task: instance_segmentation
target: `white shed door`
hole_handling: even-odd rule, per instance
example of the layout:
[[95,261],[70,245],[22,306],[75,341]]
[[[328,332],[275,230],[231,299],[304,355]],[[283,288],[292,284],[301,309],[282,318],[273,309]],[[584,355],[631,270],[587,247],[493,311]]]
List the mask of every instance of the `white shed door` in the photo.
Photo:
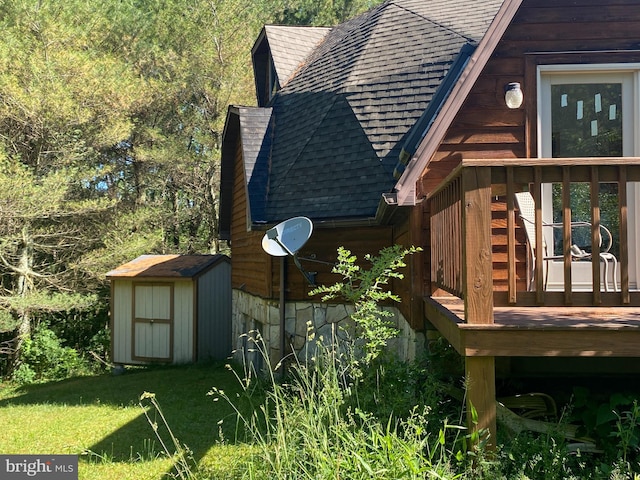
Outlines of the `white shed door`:
[[133,355],[134,359],[172,361],[173,295],[173,287],[169,284],[135,284],[134,289],[134,311],[133,334]]

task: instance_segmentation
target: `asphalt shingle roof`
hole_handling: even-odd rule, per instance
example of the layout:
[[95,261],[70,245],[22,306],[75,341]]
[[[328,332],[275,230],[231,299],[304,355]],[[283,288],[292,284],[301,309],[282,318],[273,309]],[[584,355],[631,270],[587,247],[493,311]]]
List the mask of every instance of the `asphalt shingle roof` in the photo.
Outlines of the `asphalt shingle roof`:
[[[253,221],[272,223],[297,215],[305,215],[315,220],[374,217],[383,191],[389,191],[394,185],[393,171],[403,144],[412,126],[418,121],[464,45],[477,43],[488,28],[503,0],[482,0],[456,5],[448,0],[389,0],[378,7],[331,30],[311,53],[275,97],[269,115],[270,127],[266,129],[262,118],[260,156],[259,179],[248,178]],[[255,118],[246,117],[246,128],[251,129]],[[242,132],[242,142],[248,141],[248,132]],[[255,166],[258,155],[248,160]]]
[[284,86],[288,80],[305,59],[330,31],[332,29],[325,27],[311,27],[268,25],[265,28],[265,33],[280,85]]

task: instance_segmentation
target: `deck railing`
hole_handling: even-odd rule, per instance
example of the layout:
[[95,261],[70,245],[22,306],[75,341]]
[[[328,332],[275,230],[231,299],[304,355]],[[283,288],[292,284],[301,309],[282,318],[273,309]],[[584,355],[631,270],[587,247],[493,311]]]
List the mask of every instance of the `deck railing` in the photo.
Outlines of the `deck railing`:
[[[527,159],[505,160],[464,160],[428,197],[431,215],[431,277],[433,286],[464,299],[467,313],[475,323],[491,323],[493,305],[614,306],[640,306],[640,292],[630,291],[629,272],[628,192],[630,182],[640,182],[640,158],[619,158]],[[576,291],[572,277],[571,225],[570,186],[576,183],[588,184],[590,195],[591,252],[599,252],[601,213],[598,192],[602,183],[617,183],[617,213],[619,228],[615,233],[619,240],[616,252],[620,277],[617,291],[605,291],[600,280],[603,267],[599,254],[591,256],[591,283],[591,291]],[[516,191],[530,190],[535,202],[535,252],[543,252],[542,184],[559,184],[563,187],[560,207],[562,211],[562,252],[558,257],[562,265],[563,291],[548,291],[543,275],[536,275],[528,289],[523,287],[527,282],[517,278],[516,259],[516,231],[522,221],[518,216],[514,200]],[[492,197],[504,195],[506,205],[507,275],[506,289],[496,289],[493,284]],[[543,255],[535,255],[534,272],[545,272]]]

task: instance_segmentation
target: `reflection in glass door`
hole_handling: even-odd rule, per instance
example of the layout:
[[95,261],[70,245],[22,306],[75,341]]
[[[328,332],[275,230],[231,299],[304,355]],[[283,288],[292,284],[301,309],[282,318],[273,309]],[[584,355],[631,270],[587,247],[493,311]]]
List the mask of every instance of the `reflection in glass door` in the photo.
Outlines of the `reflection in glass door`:
[[[633,72],[616,72],[598,73],[588,72],[583,69],[575,72],[542,72],[540,84],[540,151],[542,157],[563,158],[632,156],[634,152],[634,111]],[[601,214],[601,223],[611,231],[613,238],[612,254],[619,258],[619,212],[617,183],[601,183],[598,195]],[[571,199],[572,221],[591,222],[589,184],[572,183],[570,195]],[[562,184],[548,184],[543,186],[543,219],[548,222],[562,222]],[[586,251],[591,251],[590,229],[582,227],[572,229],[572,243]],[[582,269],[577,265],[574,277],[574,289],[591,289],[591,278],[588,264]],[[546,232],[547,245],[553,245],[554,254],[563,255],[562,230]],[[562,278],[550,270],[549,288],[562,288]],[[630,268],[630,280],[635,283],[635,268]],[[635,264],[635,252],[631,252],[630,263]],[[629,198],[629,206],[634,205],[633,198]],[[556,273],[560,272],[562,267],[558,265]],[[634,214],[630,211],[630,222]]]
[[[623,155],[622,83],[576,83],[572,84],[551,84],[551,154],[552,158],[573,157],[618,157]],[[605,226],[612,232],[613,244],[610,252],[619,257],[619,222],[618,189],[617,183],[602,183],[598,194],[601,211],[601,224]],[[590,222],[590,185],[574,183],[571,187],[571,199],[572,221]],[[591,237],[589,228],[573,228],[572,235],[572,242],[583,250],[591,252]],[[562,222],[562,184],[552,184],[553,210],[553,222]],[[555,229],[553,238],[554,254],[563,255],[562,230]]]

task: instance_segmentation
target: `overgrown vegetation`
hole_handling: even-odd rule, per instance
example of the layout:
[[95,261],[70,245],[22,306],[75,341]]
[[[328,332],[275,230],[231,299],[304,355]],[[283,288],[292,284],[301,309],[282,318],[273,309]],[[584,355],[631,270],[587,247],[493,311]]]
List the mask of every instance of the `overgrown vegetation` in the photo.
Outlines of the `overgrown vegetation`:
[[[38,439],[47,439],[46,448],[62,453],[81,453],[81,478],[146,478],[166,471],[171,477],[189,480],[220,478],[278,479],[385,479],[466,478],[483,480],[542,479],[640,479],[640,410],[636,396],[617,394],[605,398],[576,387],[568,410],[557,423],[557,428],[544,433],[522,432],[516,435],[501,427],[496,451],[469,450],[470,439],[459,395],[463,386],[460,359],[445,341],[431,343],[428,354],[411,362],[400,361],[383,345],[395,335],[381,302],[395,299],[382,292],[391,278],[397,278],[405,256],[416,251],[396,246],[366,259],[369,269],[342,248],[336,270],[344,279],[335,286],[316,290],[331,299],[344,293],[355,303],[356,335],[349,337],[334,329],[328,337],[319,339],[311,328],[308,337],[315,348],[306,348],[304,357],[293,357],[273,370],[257,373],[251,364],[229,366],[226,378],[213,366],[132,369],[134,374],[79,378],[51,384],[7,388],[0,396],[0,416],[4,425],[14,425],[0,434],[1,450],[30,453],[46,447]],[[55,329],[43,321],[25,345],[24,364],[17,371],[25,383],[63,377],[82,367],[82,359],[57,336],[66,335],[69,343],[86,341],[92,329],[76,331],[77,340],[69,335],[77,320],[69,317]],[[582,425],[580,436],[594,438],[595,444],[577,444],[561,435],[568,421]],[[263,357],[263,366],[271,364],[259,335],[251,333],[247,343]],[[105,318],[96,313],[94,323],[100,326]],[[116,432],[109,422],[117,418]],[[29,418],[41,418],[35,426]],[[206,399],[207,390],[215,402]]]
[[[616,398],[603,410],[609,427],[607,439],[600,436],[596,445],[609,444],[606,450],[589,451],[589,444],[580,445],[565,438],[561,427],[569,418],[556,419],[558,427],[545,433],[523,432],[511,435],[504,428],[495,452],[484,451],[478,437],[473,439],[464,426],[463,402],[451,392],[461,392],[462,382],[459,361],[443,341],[431,345],[431,356],[411,362],[401,362],[383,347],[394,333],[379,302],[395,298],[382,290],[391,278],[402,276],[397,270],[404,266],[403,257],[416,251],[396,246],[382,251],[378,257],[366,257],[372,268],[364,269],[348,250],[340,249],[335,270],[344,279],[333,286],[317,288],[312,294],[323,293],[328,301],[342,295],[354,303],[357,336],[351,337],[333,332],[330,338],[316,339],[311,329],[308,336],[316,346],[304,358],[295,357],[288,372],[267,370],[267,379],[261,379],[250,365],[245,365],[244,374],[236,376],[246,398],[251,399],[257,390],[261,400],[247,415],[236,408],[237,425],[247,441],[256,447],[248,461],[244,478],[258,479],[321,478],[363,478],[415,479],[420,478],[531,479],[613,479],[636,478],[640,472],[638,441],[640,411],[635,401],[628,405],[630,398]],[[258,333],[247,336],[264,360],[263,365],[271,365]],[[217,387],[210,392],[216,400],[223,400],[233,407],[238,400]],[[582,405],[577,401],[574,414]],[[471,443],[480,447],[470,451]],[[624,403],[627,408],[618,409]]]

